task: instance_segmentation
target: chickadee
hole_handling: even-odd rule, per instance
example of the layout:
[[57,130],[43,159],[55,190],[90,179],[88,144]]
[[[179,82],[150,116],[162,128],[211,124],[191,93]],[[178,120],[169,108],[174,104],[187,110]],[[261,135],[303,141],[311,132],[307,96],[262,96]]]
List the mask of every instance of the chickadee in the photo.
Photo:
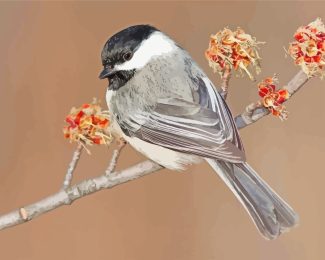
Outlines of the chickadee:
[[169,169],[182,170],[188,165],[205,159],[227,185],[246,209],[258,229],[266,239],[273,239],[297,224],[298,217],[291,207],[270,188],[246,162],[244,148],[232,115],[227,105],[212,83],[203,71],[193,60],[190,55],[170,38],[157,29],[149,25],[135,25],[127,28],[113,35],[105,44],[101,54],[102,63],[104,67],[98,78],[103,79],[107,78],[109,82],[106,99],[111,115],[112,132],[116,135],[122,137],[132,146],[150,159]]

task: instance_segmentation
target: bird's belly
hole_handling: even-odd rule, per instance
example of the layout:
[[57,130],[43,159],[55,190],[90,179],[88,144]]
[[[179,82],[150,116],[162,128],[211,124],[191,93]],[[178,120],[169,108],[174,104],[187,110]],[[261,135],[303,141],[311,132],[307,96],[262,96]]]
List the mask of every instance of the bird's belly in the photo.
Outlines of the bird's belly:
[[201,161],[200,157],[193,155],[183,153],[174,151],[148,142],[142,140],[136,137],[131,137],[125,136],[126,141],[134,148],[141,153],[150,159],[165,167],[166,168],[174,170],[184,170],[187,165],[197,163]]

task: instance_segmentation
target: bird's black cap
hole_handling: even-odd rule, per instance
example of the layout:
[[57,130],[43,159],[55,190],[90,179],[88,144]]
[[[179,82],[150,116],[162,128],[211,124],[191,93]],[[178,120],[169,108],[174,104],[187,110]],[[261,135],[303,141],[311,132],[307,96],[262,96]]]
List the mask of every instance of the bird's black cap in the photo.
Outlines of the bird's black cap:
[[142,41],[148,38],[153,32],[157,31],[159,30],[150,25],[136,25],[127,28],[115,34],[109,38],[107,42],[106,42],[102,51],[101,57],[104,65],[108,61],[115,63],[120,58],[120,54],[129,51],[134,52],[138,48]]

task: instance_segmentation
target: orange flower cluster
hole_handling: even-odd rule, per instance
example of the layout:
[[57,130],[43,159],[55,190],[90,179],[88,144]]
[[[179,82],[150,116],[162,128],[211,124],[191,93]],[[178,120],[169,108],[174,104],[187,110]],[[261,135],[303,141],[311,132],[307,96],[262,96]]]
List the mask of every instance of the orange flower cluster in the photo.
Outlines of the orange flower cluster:
[[261,59],[257,51],[258,45],[263,43],[261,42],[257,42],[255,38],[250,35],[245,33],[240,27],[235,31],[226,28],[213,35],[211,35],[208,49],[206,50],[205,55],[209,62],[209,66],[213,68],[214,72],[218,72],[222,76],[225,71],[230,69],[239,70],[243,75],[243,71],[247,73],[251,80],[255,80],[250,71],[251,67],[255,67],[257,75],[260,71],[260,61]]
[[264,80],[258,84],[259,94],[260,97],[262,97],[262,102],[263,106],[267,108],[273,115],[277,116],[282,120],[283,120],[287,119],[287,115],[288,113],[285,107],[285,106],[281,104],[286,101],[289,97],[290,96],[287,90],[284,89],[276,90],[275,82],[278,80],[274,77],[273,78],[269,77]]
[[108,144],[111,140],[111,136],[107,135],[105,131],[109,126],[109,122],[108,113],[102,110],[100,106],[95,101],[91,104],[85,104],[78,108],[72,108],[69,115],[67,116],[65,120],[68,125],[63,128],[64,137],[73,141],[79,142],[82,144],[90,145],[95,144]]
[[320,76],[322,79],[325,75],[325,28],[320,18],[319,18],[314,21],[308,25],[300,27],[294,35],[295,41],[290,43],[288,51],[290,55],[294,60],[297,65],[300,65],[302,70],[309,76]]

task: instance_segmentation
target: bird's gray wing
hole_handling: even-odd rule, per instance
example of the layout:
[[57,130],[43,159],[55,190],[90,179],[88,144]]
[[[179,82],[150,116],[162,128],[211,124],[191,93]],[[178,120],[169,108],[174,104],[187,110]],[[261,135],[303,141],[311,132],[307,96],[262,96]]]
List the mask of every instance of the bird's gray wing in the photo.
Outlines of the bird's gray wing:
[[241,162],[245,161],[245,153],[238,133],[231,114],[226,104],[222,98],[217,92],[210,81],[205,81],[201,79],[197,81],[199,85],[196,90],[198,101],[186,101],[180,98],[171,98],[159,99],[154,109],[149,112],[137,112],[129,115],[128,122],[124,121],[123,124],[128,124],[128,131],[127,135],[164,147],[177,151],[201,156],[204,157],[224,160],[232,162]]

